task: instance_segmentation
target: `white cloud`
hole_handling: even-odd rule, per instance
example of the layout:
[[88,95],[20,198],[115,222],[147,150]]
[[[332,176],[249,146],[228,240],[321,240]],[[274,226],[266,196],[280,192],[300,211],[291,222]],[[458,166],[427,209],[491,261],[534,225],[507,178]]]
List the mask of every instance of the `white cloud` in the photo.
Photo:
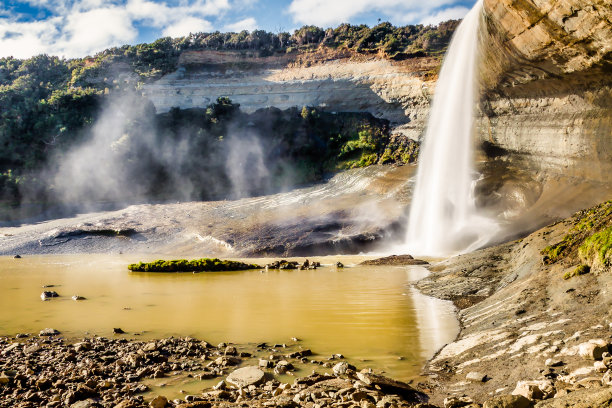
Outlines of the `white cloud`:
[[456,6],[458,7],[453,7],[442,10],[434,14],[426,16],[420,20],[420,23],[426,25],[436,25],[441,22],[453,19],[463,19],[470,9],[460,6]]
[[232,32],[239,32],[243,30],[252,31],[258,29],[257,23],[255,18],[249,17],[234,23],[228,24],[224,26],[224,30]]
[[302,24],[312,24],[325,27],[333,26],[350,21],[354,17],[364,13],[376,12],[380,13],[381,18],[393,20],[404,19],[409,16],[413,18],[423,17],[431,14],[441,7],[454,4],[458,0],[342,0],[292,0],[288,10],[294,22]]
[[181,0],[171,3],[153,0],[25,0],[32,6],[48,10],[52,16],[36,21],[20,21],[21,16],[0,12],[0,56],[12,56],[20,58],[26,58],[36,54],[45,53],[67,57],[81,57],[93,54],[106,48],[134,42],[138,38],[137,23],[159,29],[164,36],[183,36],[192,32],[211,31],[213,27],[207,16],[221,16],[233,7],[228,0]]
[[72,56],[81,55],[85,55],[92,52],[92,50],[100,50],[112,45],[118,45],[128,43],[136,39],[138,33],[132,24],[132,20],[124,8],[111,8],[109,9],[96,9],[80,13],[71,14],[66,20],[66,24],[63,28],[64,35],[64,39],[58,43],[59,49],[63,49]]
[[17,58],[25,58],[45,52],[50,53],[49,46],[61,35],[57,27],[62,20],[57,18],[39,22],[21,23],[7,22],[0,20],[0,56],[13,56]]
[[185,36],[191,33],[212,31],[212,24],[208,21],[203,19],[192,17],[188,17],[180,20],[168,26],[163,30],[162,35],[165,36],[176,37],[180,37]]

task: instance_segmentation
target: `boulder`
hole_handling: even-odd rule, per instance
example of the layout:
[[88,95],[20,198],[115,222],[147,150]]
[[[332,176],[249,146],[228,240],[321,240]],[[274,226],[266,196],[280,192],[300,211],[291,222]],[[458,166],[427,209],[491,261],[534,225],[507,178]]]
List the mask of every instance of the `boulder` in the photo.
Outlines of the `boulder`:
[[592,339],[585,343],[580,344],[578,347],[578,354],[582,357],[586,359],[595,360],[601,360],[603,353],[608,351],[608,342],[602,339]]
[[474,406],[474,402],[471,398],[464,396],[460,397],[449,397],[444,399],[444,408],[455,408],[470,407]]
[[236,356],[238,353],[236,347],[232,346],[228,346],[225,348],[224,355],[232,356]]
[[483,408],[529,408],[533,405],[530,400],[521,395],[503,395],[501,396],[497,396],[488,400],[483,403]]
[[380,387],[383,391],[387,391],[401,395],[408,401],[413,402],[426,402],[428,397],[424,394],[416,390],[406,383],[402,382],[377,374],[363,370],[362,372],[357,373],[357,376],[361,382],[370,387]]
[[149,403],[149,407],[152,408],[165,408],[168,403],[168,401],[166,397],[162,396],[157,396]]
[[546,399],[551,397],[554,395],[555,391],[552,381],[548,380],[534,380],[532,381],[519,381],[517,384],[515,389],[512,393],[512,395],[521,395],[530,400],[542,399]]
[[241,368],[234,371],[226,378],[226,382],[238,388],[247,387],[251,385],[256,385],[260,383],[264,380],[265,374],[262,370],[255,366],[249,366]]

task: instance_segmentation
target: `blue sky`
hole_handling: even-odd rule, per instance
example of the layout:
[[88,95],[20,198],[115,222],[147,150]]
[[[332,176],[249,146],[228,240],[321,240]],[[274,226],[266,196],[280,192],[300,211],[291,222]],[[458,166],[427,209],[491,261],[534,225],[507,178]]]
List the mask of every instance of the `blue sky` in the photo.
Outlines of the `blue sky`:
[[233,31],[261,29],[274,32],[286,31],[290,32],[308,23],[324,27],[334,27],[342,23],[377,25],[378,21],[389,21],[395,25],[416,24],[433,24],[453,18],[462,18],[476,0],[1,0],[0,5],[0,57],[9,56],[24,58],[43,53],[68,57],[82,57],[93,54],[108,47],[149,42],[164,36],[178,37],[194,32]]

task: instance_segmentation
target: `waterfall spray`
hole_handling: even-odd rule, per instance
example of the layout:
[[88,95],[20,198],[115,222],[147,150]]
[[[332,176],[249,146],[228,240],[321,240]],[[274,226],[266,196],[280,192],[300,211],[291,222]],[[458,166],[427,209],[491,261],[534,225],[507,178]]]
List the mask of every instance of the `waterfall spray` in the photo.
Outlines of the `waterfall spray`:
[[497,229],[493,221],[477,214],[473,194],[474,175],[473,160],[473,139],[474,109],[477,93],[476,69],[478,50],[478,30],[483,0],[478,1],[456,30],[444,60],[436,87],[435,95],[420,155],[416,181],[410,212],[408,228],[404,249],[419,255],[447,255],[474,249],[486,243]]

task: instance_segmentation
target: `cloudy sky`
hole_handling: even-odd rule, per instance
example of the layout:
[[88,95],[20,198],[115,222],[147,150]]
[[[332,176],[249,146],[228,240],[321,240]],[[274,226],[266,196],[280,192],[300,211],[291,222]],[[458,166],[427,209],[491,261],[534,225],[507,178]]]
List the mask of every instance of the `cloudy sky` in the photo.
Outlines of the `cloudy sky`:
[[453,18],[462,18],[476,0],[1,0],[0,5],[0,57],[10,56],[25,58],[42,53],[70,57],[80,57],[91,55],[108,47],[149,42],[163,36],[179,37],[191,32],[232,31],[261,29],[274,32],[286,31],[291,32],[302,25],[311,24],[323,27],[332,27],[342,23],[377,25],[378,19],[398,25],[422,23],[433,24]]

